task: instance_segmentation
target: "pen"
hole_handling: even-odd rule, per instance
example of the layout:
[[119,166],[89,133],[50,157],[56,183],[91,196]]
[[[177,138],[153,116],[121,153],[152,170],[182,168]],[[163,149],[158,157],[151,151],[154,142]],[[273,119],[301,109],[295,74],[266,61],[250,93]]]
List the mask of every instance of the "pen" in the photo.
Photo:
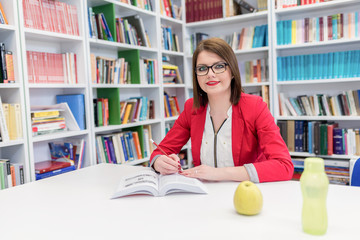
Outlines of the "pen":
[[[157,143],[152,139],[149,140],[165,155],[170,158],[171,158]],[[181,165],[180,164],[181,167],[180,172],[184,171],[183,170]]]

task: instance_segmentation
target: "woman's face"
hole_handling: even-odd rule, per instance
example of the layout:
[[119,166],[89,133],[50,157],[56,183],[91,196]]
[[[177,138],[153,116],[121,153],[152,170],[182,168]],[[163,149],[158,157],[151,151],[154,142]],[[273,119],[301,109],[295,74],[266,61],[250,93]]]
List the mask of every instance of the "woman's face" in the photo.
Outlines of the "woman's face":
[[[206,75],[200,76],[197,73],[197,80],[202,90],[207,93],[208,97],[216,96],[219,95],[223,95],[230,98],[231,92],[231,86],[232,74],[229,66],[223,63],[227,64],[223,59],[216,54],[208,51],[204,51],[200,52],[197,59],[197,64],[196,66],[197,72],[202,72],[207,71],[207,67],[214,66],[208,69],[208,73]],[[216,73],[211,69],[214,69]]]

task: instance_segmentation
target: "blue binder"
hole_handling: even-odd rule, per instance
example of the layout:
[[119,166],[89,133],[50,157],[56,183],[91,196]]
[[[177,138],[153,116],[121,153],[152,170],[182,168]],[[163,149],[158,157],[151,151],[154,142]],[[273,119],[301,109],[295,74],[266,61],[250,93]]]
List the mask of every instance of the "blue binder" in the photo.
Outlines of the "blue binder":
[[67,95],[57,95],[56,98],[57,103],[60,103],[65,102],[68,104],[70,109],[76,120],[81,130],[83,130],[86,128],[85,117],[85,110],[84,95],[82,94],[71,94]]

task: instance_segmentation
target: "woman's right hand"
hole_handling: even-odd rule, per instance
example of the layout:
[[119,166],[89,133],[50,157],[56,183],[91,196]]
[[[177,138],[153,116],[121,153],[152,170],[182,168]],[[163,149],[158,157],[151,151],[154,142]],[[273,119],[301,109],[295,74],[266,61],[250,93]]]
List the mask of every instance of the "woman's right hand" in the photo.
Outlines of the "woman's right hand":
[[181,169],[180,161],[179,157],[175,154],[170,154],[168,158],[166,155],[162,155],[158,157],[155,161],[153,166],[155,170],[159,172],[160,174],[165,175],[173,174],[179,172]]

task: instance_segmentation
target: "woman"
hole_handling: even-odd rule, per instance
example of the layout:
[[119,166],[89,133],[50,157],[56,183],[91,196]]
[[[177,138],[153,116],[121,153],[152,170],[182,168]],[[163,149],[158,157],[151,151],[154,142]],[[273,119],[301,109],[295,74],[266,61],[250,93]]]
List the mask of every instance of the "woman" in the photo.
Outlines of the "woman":
[[287,180],[291,179],[293,172],[293,165],[287,148],[282,138],[271,114],[261,97],[251,95],[243,93],[241,83],[236,56],[229,45],[220,38],[210,38],[199,43],[193,55],[193,86],[194,98],[186,101],[184,109],[172,128],[160,144],[160,146],[170,157],[163,155],[159,149],[155,149],[151,156],[151,164],[154,169],[162,174],[170,174],[178,172],[180,166],[179,159],[176,155],[191,136],[191,145],[194,168],[183,171],[181,174],[190,177],[213,181],[239,181],[250,180],[254,182],[263,182]]

